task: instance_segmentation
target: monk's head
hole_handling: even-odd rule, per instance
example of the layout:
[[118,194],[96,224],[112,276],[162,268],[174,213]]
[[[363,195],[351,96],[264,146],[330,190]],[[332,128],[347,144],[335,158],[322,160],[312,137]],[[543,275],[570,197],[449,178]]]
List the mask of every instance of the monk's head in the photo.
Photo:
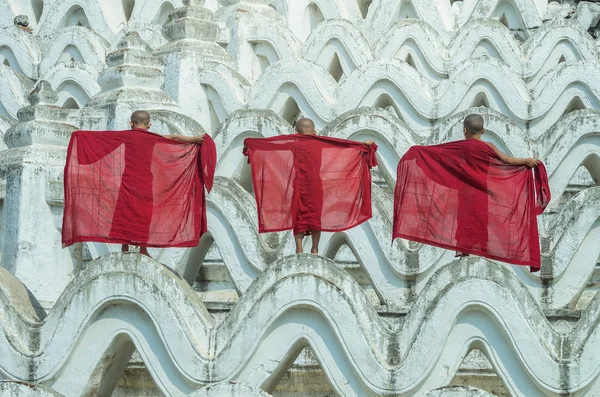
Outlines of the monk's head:
[[148,130],[151,126],[149,112],[141,110],[137,110],[131,114],[130,125],[132,129],[141,129]]
[[312,135],[316,135],[315,127],[314,123],[311,119],[307,118],[300,118],[296,123],[296,127],[295,127],[297,134]]
[[465,139],[479,138],[484,132],[484,120],[482,116],[475,114],[471,114],[466,117],[464,121],[464,133]]

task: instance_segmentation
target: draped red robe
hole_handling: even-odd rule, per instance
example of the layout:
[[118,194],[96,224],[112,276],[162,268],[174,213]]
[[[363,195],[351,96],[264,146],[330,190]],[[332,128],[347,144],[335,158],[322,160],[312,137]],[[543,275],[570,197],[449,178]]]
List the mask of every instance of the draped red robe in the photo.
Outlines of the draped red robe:
[[393,238],[402,238],[519,265],[529,265],[534,272],[540,269],[540,251],[538,229],[536,216],[541,214],[550,200],[550,194],[545,166],[541,164],[533,170],[523,166],[505,165],[486,142],[472,139],[431,146],[413,146],[402,158],[398,166],[395,192]]
[[248,138],[244,141],[245,147],[244,152],[252,169],[252,176],[258,212],[259,233],[293,230],[294,234],[312,231],[325,231],[334,232],[346,230],[358,225],[372,217],[371,199],[371,175],[369,170],[377,164],[375,152],[378,147],[374,144],[370,146],[363,143],[333,138],[298,134],[265,138]]
[[157,247],[197,247],[201,235],[207,231],[204,186],[209,192],[212,187],[216,158],[216,149],[213,141],[207,134],[201,145],[181,143],[141,129],[126,131],[77,131],[72,134],[68,149],[64,177],[65,203],[62,232],[62,245],[67,246],[77,242],[91,241]]

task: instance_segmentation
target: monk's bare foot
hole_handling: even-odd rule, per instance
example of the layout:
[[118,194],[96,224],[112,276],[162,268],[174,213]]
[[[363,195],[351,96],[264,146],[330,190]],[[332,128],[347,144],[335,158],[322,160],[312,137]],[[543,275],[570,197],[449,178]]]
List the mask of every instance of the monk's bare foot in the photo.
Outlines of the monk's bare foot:
[[311,249],[311,254],[319,255],[318,254],[318,249],[314,248]]
[[468,257],[469,255],[469,254],[457,251],[455,255],[455,257],[464,258],[464,257]]
[[146,247],[140,247],[140,254],[143,255],[148,256],[146,257],[152,258],[149,253]]
[[122,253],[128,253],[129,251],[129,245],[125,244],[123,244],[121,250]]

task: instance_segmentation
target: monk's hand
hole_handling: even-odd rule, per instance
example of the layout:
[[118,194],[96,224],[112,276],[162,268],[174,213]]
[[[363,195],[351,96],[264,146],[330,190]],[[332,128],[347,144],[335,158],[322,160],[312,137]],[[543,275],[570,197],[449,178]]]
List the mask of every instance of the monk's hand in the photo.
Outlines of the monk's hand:
[[373,145],[374,143],[373,141],[369,140],[368,140],[363,143],[369,146]]
[[540,160],[532,158],[528,158],[527,160],[526,158],[526,163],[525,165],[530,168],[534,168],[538,166],[540,162]]

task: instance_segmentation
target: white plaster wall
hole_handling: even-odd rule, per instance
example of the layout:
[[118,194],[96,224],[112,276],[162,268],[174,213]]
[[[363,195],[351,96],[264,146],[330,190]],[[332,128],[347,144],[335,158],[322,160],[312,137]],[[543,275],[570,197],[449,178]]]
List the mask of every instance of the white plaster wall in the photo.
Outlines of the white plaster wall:
[[[476,396],[485,392],[464,388],[447,388],[470,349],[482,350],[511,396],[600,395],[598,350],[600,298],[593,295],[600,245],[600,50],[588,30],[599,22],[600,6],[585,2],[561,5],[540,0],[419,1],[287,0],[209,1],[151,0],[0,0],[0,64],[0,108],[0,166],[0,209],[0,379],[34,380],[65,396],[109,395],[136,348],[161,392],[167,395],[263,395],[272,392],[298,352],[310,345],[334,390],[341,395]],[[209,234],[195,250],[154,250],[152,254],[183,277],[139,256],[111,254],[115,247],[95,243],[84,248],[95,261],[81,264],[81,246],[63,250],[59,242],[62,198],[59,154],[48,161],[48,153],[64,153],[69,131],[76,128],[126,128],[128,113],[139,108],[150,109],[157,132],[192,135],[207,131],[215,138],[219,158],[215,188],[208,198]],[[456,263],[448,251],[399,240],[390,245],[396,163],[411,145],[441,143],[461,138],[462,119],[471,112],[484,115],[488,138],[512,156],[536,156],[547,164],[553,197],[547,213],[540,217],[540,239],[544,261],[541,276],[521,267],[475,259]],[[369,288],[361,288],[346,270],[323,258],[294,255],[291,233],[258,235],[249,171],[241,150],[243,138],[289,134],[296,117],[313,117],[321,135],[358,140],[372,139],[378,144],[380,184],[373,185],[374,219],[347,232],[323,235],[321,255],[332,260],[342,246],[364,271]],[[211,316],[191,285],[213,242],[239,301],[221,323]],[[399,326],[392,327],[379,317],[372,303],[409,312]],[[549,311],[574,315],[573,308],[584,308],[574,328],[555,327],[547,318]],[[45,93],[43,102],[28,94],[42,80],[49,81],[55,93]],[[32,33],[11,26],[13,16],[28,14]],[[244,386],[217,385],[198,391],[203,385],[239,380]],[[78,109],[59,110],[65,102]],[[137,30],[139,38],[125,34]]]

